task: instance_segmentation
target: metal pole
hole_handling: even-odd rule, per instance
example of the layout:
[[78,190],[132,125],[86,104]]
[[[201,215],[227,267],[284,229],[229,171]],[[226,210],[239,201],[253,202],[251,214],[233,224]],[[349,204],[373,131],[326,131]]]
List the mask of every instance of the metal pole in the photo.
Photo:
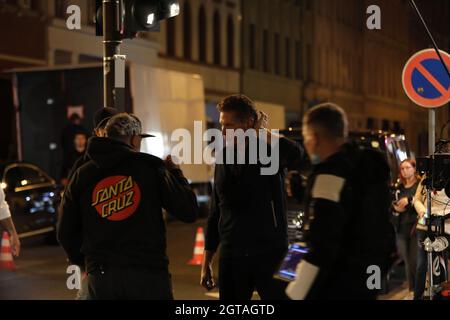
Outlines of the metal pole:
[[429,300],[433,300],[434,296],[433,287],[434,286],[433,279],[433,265],[432,254],[432,250],[430,253],[429,251],[427,257],[428,255],[429,273]]
[[[429,253],[427,255],[429,279],[429,299],[433,301],[433,284],[434,286],[433,279],[433,247],[431,246],[431,242],[435,240],[433,236],[430,238],[431,234],[432,227],[431,224],[431,213],[432,215],[431,208],[432,203],[431,198],[431,184],[425,187],[427,187],[427,207],[426,218],[430,220],[427,221],[428,227],[428,235],[427,239],[430,239],[430,243],[429,241],[428,246],[425,246],[425,250]],[[428,179],[432,179],[432,177],[428,177]]]
[[434,154],[435,148],[435,132],[436,122],[435,113],[435,109],[430,109],[429,112],[429,118],[428,135],[429,155]]
[[103,60],[104,82],[104,107],[118,107],[118,99],[116,98],[115,81],[115,60],[114,56],[120,54],[121,37],[120,32],[120,20],[121,16],[120,7],[120,0],[103,0]]

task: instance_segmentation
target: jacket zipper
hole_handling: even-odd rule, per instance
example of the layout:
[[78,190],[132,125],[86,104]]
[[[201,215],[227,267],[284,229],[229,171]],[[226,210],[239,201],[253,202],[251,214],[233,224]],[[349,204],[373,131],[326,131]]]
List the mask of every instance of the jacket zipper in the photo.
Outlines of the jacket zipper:
[[277,228],[278,226],[274,207],[274,203],[275,202],[271,201],[272,215],[273,215],[274,227]]

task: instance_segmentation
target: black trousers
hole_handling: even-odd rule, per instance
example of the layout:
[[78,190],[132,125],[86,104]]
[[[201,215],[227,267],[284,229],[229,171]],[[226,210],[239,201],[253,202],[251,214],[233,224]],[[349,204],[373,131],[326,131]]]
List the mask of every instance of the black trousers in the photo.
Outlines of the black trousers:
[[88,284],[89,296],[91,300],[173,300],[171,277],[168,272],[143,268],[119,267],[111,267],[99,266],[93,272],[88,273]]
[[279,250],[253,256],[237,257],[230,258],[226,257],[219,259],[219,292],[221,300],[251,300],[255,288],[262,300],[286,300],[287,298],[285,291],[288,283],[280,280],[274,279],[273,277],[284,257],[286,252],[285,250]]
[[415,278],[417,262],[417,240],[416,235],[411,236],[409,235],[397,234],[397,239],[396,237],[398,251],[405,265],[405,273],[409,286],[409,291],[414,291],[415,283]]

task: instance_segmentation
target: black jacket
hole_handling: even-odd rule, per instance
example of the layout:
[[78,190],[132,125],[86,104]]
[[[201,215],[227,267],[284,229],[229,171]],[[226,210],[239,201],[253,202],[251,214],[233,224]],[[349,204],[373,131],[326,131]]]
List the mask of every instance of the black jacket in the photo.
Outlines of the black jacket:
[[[296,143],[285,138],[280,138],[279,145],[280,166],[275,175],[262,175],[260,170],[263,165],[259,162],[255,164],[215,164],[215,177],[210,214],[205,235],[205,249],[215,252],[220,242],[221,245],[221,257],[235,257],[253,255],[269,252],[273,250],[286,250],[288,242],[287,231],[286,202],[284,186],[284,167],[300,163],[303,155],[302,148]],[[227,147],[223,151],[217,158],[224,157],[227,152]]]
[[383,271],[385,254],[389,248],[384,244],[388,242],[389,212],[390,198],[389,189],[389,168],[383,154],[376,151],[368,150],[361,153],[355,145],[345,144],[339,151],[314,167],[308,181],[307,212],[309,219],[308,245],[309,253],[302,259],[320,269],[308,294],[307,299],[372,299],[380,292],[376,290],[369,290],[366,282],[370,275],[366,272],[370,266],[379,266]]
[[96,138],[89,140],[87,153],[91,160],[77,170],[66,189],[60,208],[60,216],[58,230],[58,238],[73,264],[83,265],[86,260],[88,271],[98,264],[121,266],[142,266],[166,270],[168,265],[168,259],[166,255],[166,232],[162,212],[163,207],[172,215],[185,222],[195,222],[198,208],[195,195],[180,170],[166,170],[163,160],[147,154],[135,152],[126,144],[106,138]]

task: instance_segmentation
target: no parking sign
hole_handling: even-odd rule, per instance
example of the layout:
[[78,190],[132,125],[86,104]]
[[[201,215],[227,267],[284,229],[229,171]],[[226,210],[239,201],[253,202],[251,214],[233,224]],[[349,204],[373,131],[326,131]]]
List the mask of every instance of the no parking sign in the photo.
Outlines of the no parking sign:
[[[450,78],[440,60],[434,49],[427,49],[418,52],[409,59],[404,68],[402,78],[403,87],[406,93],[411,100],[418,105],[427,108],[434,108],[442,106],[450,101]],[[448,69],[450,67],[450,55],[444,51],[440,50],[441,55]]]

